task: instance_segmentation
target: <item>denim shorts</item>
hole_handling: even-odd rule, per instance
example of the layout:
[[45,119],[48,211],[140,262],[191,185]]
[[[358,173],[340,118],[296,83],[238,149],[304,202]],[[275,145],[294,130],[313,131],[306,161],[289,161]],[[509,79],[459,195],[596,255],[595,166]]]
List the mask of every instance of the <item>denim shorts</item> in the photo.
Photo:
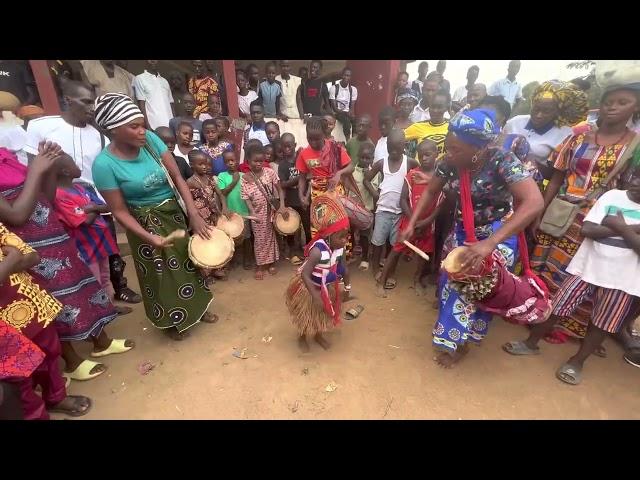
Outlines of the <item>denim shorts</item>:
[[371,242],[375,246],[382,246],[389,240],[390,244],[395,245],[401,214],[397,214],[385,211],[378,211],[375,215],[375,220]]

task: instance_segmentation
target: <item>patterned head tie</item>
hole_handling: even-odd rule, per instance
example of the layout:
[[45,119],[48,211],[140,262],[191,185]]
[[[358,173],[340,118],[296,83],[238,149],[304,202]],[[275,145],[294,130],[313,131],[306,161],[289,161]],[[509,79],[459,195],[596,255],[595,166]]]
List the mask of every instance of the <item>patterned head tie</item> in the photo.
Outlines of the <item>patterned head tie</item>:
[[543,83],[535,89],[532,95],[532,104],[538,100],[545,99],[550,99],[555,101],[559,110],[559,114],[555,122],[556,126],[560,127],[565,126],[572,126],[586,120],[588,111],[588,98],[586,93],[570,82],[565,82],[557,80],[551,80]]
[[449,132],[453,134],[465,143],[481,148],[485,147],[492,141],[497,138],[499,132],[499,128],[496,121],[495,112],[488,109],[475,109],[462,111],[455,115],[449,122]]
[[95,119],[98,126],[107,130],[111,130],[126,124],[135,119],[145,118],[138,106],[133,102],[131,98],[126,95],[117,93],[108,93],[97,98],[95,102]]
[[419,101],[419,99],[417,93],[412,89],[406,88],[404,88],[399,91],[396,101],[397,105],[398,104],[403,100],[408,99],[412,100],[416,105]]

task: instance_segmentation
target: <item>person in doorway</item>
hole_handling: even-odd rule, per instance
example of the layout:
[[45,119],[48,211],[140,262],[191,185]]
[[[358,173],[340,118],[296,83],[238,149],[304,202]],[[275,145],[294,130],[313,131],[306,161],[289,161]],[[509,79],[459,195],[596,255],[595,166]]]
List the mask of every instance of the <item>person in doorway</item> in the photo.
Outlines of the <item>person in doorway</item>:
[[[92,166],[95,159],[108,143],[109,139],[93,126],[95,94],[89,85],[71,80],[64,85],[63,94],[68,107],[60,116],[46,116],[30,121],[27,130],[27,141],[24,149],[30,159],[37,155],[40,142],[49,141],[57,143],[65,153],[69,154],[74,160],[81,172],[80,178],[76,181],[95,193],[95,185],[92,174]],[[141,296],[128,287],[128,283],[124,273],[126,264],[119,254],[115,254],[109,257],[111,281],[115,292],[115,299],[133,304],[142,302]],[[102,216],[109,226],[112,234],[116,238],[115,224],[111,215]]]
[[183,123],[189,123],[192,128],[192,135],[191,146],[197,146],[203,142],[202,131],[203,126],[202,121],[194,117],[196,106],[195,97],[190,93],[184,93],[180,107],[178,108],[180,115],[170,120],[169,127],[176,136],[179,137],[178,126]]
[[421,95],[424,82],[428,73],[429,65],[427,61],[422,61],[418,66],[418,77],[412,83],[411,88],[419,95]]
[[169,126],[169,122],[175,115],[174,101],[169,84],[165,78],[161,76],[158,70],[158,60],[146,60],[146,70],[141,74],[136,76],[134,82],[134,90],[138,106],[143,113],[146,123],[145,125],[148,130],[153,130],[158,127],[163,126]]
[[[379,268],[382,250],[387,241],[393,246],[396,242],[398,227],[402,212],[400,201],[404,180],[409,170],[418,167],[416,159],[408,159],[404,153],[406,143],[403,131],[399,129],[392,129],[387,140],[387,155],[384,159],[377,161],[369,171],[365,174],[364,185],[376,202],[376,211],[371,243],[373,247],[372,256],[372,263],[374,267],[371,272],[378,281],[381,275]],[[379,189],[374,188],[371,182],[379,173],[381,177]],[[384,288],[395,288],[395,280],[390,279]]]
[[194,118],[197,118],[208,110],[208,97],[213,96],[220,97],[220,90],[218,82],[211,76],[207,74],[205,64],[203,60],[192,60],[192,64],[194,71],[194,76],[189,79],[187,83],[188,90],[195,98],[196,106],[193,113]]
[[509,64],[507,77],[493,83],[488,90],[488,95],[500,95],[508,101],[512,109],[513,110],[523,99],[522,90],[522,86],[517,82],[516,78],[521,66],[521,62],[518,60],[512,60]]
[[355,106],[358,96],[358,91],[356,87],[351,84],[351,78],[352,70],[347,67],[342,70],[342,77],[340,81],[333,85],[329,91],[329,98],[331,107],[336,117],[342,124],[344,134],[347,141],[350,139],[352,131],[352,125],[355,120]]
[[81,60],[80,62],[83,68],[87,81],[94,87],[96,95],[101,95],[107,93],[122,93],[132,98],[134,97],[133,84],[135,77],[129,72],[117,65],[114,60]]
[[283,121],[287,121],[287,118],[282,116],[280,110],[280,102],[282,95],[282,89],[280,83],[276,81],[276,67],[275,63],[271,62],[267,64],[265,69],[266,79],[260,83],[258,91],[258,98],[262,101],[265,117],[270,118],[276,118]]
[[279,60],[280,74],[275,77],[275,80],[279,82],[282,90],[282,96],[280,100],[280,113],[290,119],[299,119],[303,117],[304,112],[299,110],[296,100],[297,91],[301,84],[302,80],[299,76],[292,75],[290,61],[288,60]]
[[331,111],[329,100],[329,94],[328,89],[325,83],[321,78],[322,62],[319,60],[311,60],[309,70],[309,79],[304,82],[298,90],[297,99],[298,108],[303,111],[305,120],[313,116],[320,116],[327,112]]
[[236,73],[236,80],[238,88],[238,103],[240,112],[240,116],[248,121],[251,119],[250,110],[250,106],[252,102],[258,99],[258,94],[253,90],[249,88],[247,76],[244,71],[238,70]]

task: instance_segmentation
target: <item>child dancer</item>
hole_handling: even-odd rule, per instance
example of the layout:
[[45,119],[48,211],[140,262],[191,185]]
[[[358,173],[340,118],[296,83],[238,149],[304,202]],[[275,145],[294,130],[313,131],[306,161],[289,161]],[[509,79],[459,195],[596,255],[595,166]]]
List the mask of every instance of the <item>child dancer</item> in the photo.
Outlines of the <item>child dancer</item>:
[[286,305],[291,315],[292,322],[299,331],[299,346],[303,353],[309,352],[306,335],[313,335],[315,341],[326,350],[331,346],[322,334],[340,323],[340,303],[339,282],[343,278],[345,286],[345,295],[349,294],[351,287],[345,257],[344,248],[347,244],[349,231],[349,222],[346,212],[339,201],[332,194],[321,194],[312,201],[311,210],[311,223],[318,231],[305,250],[306,260],[291,280],[285,294]]

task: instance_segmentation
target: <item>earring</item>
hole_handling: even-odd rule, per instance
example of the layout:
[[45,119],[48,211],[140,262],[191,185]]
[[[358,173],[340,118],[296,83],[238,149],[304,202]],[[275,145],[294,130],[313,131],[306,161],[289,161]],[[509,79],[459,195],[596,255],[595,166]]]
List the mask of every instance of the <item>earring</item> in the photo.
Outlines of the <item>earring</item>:
[[476,153],[472,159],[471,163],[474,164],[476,164],[478,160],[478,156]]

